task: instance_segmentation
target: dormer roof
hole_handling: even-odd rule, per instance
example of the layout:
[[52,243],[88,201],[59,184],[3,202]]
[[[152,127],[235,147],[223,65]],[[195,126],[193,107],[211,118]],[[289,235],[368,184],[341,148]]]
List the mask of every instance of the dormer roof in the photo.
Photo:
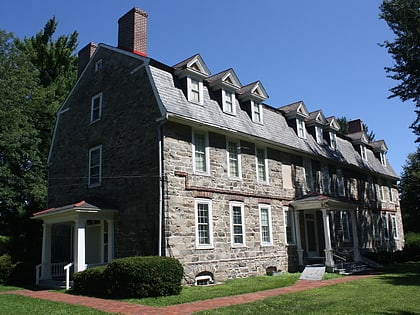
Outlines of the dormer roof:
[[369,143],[375,153],[386,153],[388,150],[388,148],[384,140],[380,140],[372,142]]
[[173,66],[176,75],[180,78],[184,77],[188,75],[192,75],[197,77],[204,78],[210,75],[210,71],[202,58],[199,54],[197,54]]
[[345,135],[351,139],[353,144],[369,144],[368,138],[366,134],[366,132],[363,131],[357,132],[350,134]]
[[335,131],[337,131],[341,128],[340,127],[335,117],[333,116],[329,116],[331,117],[326,118],[327,122],[329,128]]
[[328,124],[328,123],[324,115],[321,110],[310,112],[306,123],[307,126],[319,125],[323,126]]
[[240,89],[237,91],[238,99],[241,100],[247,100],[252,99],[261,102],[265,101],[268,97],[268,95],[261,82],[260,81],[256,81],[254,82],[244,86]]
[[294,103],[280,107],[278,109],[283,112],[288,119],[293,118],[297,118],[295,117],[299,116],[303,118],[309,118],[309,113],[303,101],[299,101]]
[[242,86],[236,74],[232,68],[230,68],[219,73],[211,76],[206,79],[206,82],[208,82],[210,87],[216,90],[216,89],[225,88],[233,91],[241,88]]

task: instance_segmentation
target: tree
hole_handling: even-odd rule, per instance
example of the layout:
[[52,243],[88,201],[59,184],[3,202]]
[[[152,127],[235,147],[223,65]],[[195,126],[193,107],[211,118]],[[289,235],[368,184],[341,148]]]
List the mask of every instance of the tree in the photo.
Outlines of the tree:
[[[349,120],[344,116],[342,117],[338,117],[336,120],[340,128],[339,127],[338,133],[343,135],[347,135],[349,132]],[[363,124],[363,128],[366,133],[369,143],[375,141],[375,134],[373,131],[369,131],[369,130],[368,126],[364,123]]]
[[418,137],[416,142],[420,142],[420,43],[420,0],[384,0],[380,7],[380,18],[384,19],[396,37],[393,42],[386,40],[382,45],[394,59],[395,64],[391,67],[384,67],[389,77],[400,82],[390,90],[391,93],[390,98],[399,97],[403,102],[411,100],[415,103],[417,117],[411,126],[414,132]]
[[403,169],[399,186],[400,194],[400,202],[403,215],[403,222],[406,231],[420,232],[420,147],[418,147],[416,152],[409,154]]

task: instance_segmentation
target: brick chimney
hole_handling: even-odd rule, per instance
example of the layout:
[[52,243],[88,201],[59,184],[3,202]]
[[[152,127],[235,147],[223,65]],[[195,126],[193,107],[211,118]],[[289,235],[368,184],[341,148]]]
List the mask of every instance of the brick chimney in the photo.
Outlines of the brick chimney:
[[364,128],[363,123],[360,119],[356,119],[348,122],[348,133],[351,134],[364,131]]
[[97,44],[91,42],[88,44],[78,52],[78,73],[77,77],[79,77],[88,63],[91,57],[95,51],[97,47]]
[[143,56],[147,56],[147,20],[148,14],[144,11],[137,8],[133,8],[118,20],[119,27],[118,36],[118,48],[126,50]]

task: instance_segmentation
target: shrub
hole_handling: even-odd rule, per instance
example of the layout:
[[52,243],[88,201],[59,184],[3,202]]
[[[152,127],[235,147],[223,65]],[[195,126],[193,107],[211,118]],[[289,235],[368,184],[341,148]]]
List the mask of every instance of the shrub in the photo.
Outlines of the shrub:
[[173,258],[167,257],[149,256],[151,257],[128,257],[114,260],[110,262],[105,271],[106,278],[109,284],[110,294],[115,297],[126,298],[137,298],[175,295],[181,293],[181,282],[183,274],[183,268],[179,261]]
[[5,284],[9,283],[10,277],[11,274],[14,267],[14,265],[12,262],[11,256],[6,254],[1,256],[0,257],[0,284]]
[[9,282],[10,284],[15,285],[21,285],[34,284],[35,280],[35,267],[37,263],[33,261],[25,261],[23,262],[18,262],[14,265],[10,275]]
[[79,295],[83,295],[92,296],[102,297],[107,295],[107,283],[105,279],[104,274],[105,266],[100,266],[88,269],[83,271],[75,273],[73,276],[73,284],[72,293]]
[[416,261],[420,260],[420,233],[411,232],[407,232],[405,236],[405,243],[404,252],[407,259],[407,260]]
[[0,235],[0,256],[5,254],[9,251],[10,243],[10,237],[2,235]]

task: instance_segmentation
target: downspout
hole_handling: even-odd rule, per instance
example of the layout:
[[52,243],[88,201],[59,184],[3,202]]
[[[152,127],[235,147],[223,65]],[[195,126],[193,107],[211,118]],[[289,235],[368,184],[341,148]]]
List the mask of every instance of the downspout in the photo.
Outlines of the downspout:
[[166,113],[166,115],[161,117],[157,119],[158,125],[158,143],[159,149],[158,147],[159,169],[159,226],[158,249],[158,256],[162,256],[163,238],[163,188],[164,190],[163,183],[164,178],[163,169],[163,145],[162,126],[165,124],[168,117]]

